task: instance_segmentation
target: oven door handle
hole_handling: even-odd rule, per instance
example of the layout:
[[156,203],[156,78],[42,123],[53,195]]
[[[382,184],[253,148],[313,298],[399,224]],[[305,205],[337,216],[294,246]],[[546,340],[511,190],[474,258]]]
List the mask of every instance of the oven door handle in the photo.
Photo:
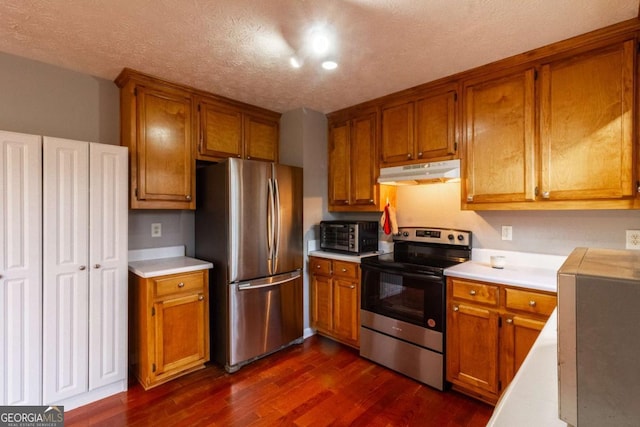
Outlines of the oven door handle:
[[431,278],[440,280],[445,276],[429,271],[422,271],[419,273],[408,272],[399,268],[391,267],[381,267],[373,265],[367,264],[361,264],[361,270],[367,270],[367,269],[379,272],[394,274],[400,275],[406,277],[410,277],[423,280]]

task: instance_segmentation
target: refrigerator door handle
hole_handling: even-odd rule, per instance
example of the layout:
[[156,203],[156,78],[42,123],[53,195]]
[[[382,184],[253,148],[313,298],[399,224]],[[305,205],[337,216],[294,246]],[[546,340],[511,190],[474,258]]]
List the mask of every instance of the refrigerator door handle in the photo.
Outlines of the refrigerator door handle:
[[281,224],[282,220],[281,215],[280,194],[279,190],[278,181],[279,180],[275,179],[273,180],[274,184],[275,214],[275,237],[274,248],[273,267],[274,273],[278,272],[278,259],[280,243],[281,232]]
[[267,266],[268,274],[270,275],[274,274],[273,262],[274,256],[274,212],[275,208],[274,193],[274,185],[273,181],[270,177],[267,182],[268,188],[267,215],[267,245],[268,253]]
[[242,282],[238,284],[238,290],[249,290],[275,286],[283,284],[292,281],[301,277],[300,271],[296,271],[291,273],[288,273],[263,280],[254,281]]

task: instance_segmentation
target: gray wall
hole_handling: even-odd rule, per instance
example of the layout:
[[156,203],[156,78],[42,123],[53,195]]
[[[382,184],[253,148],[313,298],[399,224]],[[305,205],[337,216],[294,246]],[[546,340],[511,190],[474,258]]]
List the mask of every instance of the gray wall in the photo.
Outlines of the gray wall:
[[[636,210],[630,211],[617,210],[563,211],[464,211],[460,210],[460,183],[442,183],[426,185],[398,187],[397,214],[399,224],[407,226],[434,226],[467,229],[473,232],[473,247],[563,255],[567,255],[577,246],[624,249],[625,245],[626,229],[640,229],[640,212]],[[501,241],[501,225],[511,225],[513,229],[513,241]]]
[[[2,99],[0,106],[0,129],[17,132],[118,145],[120,141],[119,90],[112,81],[99,78],[0,52],[0,92]],[[129,211],[129,249],[136,249],[180,245],[185,245],[187,253],[192,255],[194,250],[194,214],[190,211]],[[151,225],[154,221],[162,223],[162,237],[151,237]]]

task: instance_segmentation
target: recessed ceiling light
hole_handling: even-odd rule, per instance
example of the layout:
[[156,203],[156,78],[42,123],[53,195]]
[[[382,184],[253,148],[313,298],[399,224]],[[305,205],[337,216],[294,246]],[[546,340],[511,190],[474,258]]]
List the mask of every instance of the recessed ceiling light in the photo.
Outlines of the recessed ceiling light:
[[338,64],[334,61],[325,61],[322,63],[322,67],[327,70],[333,70],[337,68],[338,66]]
[[316,34],[313,38],[312,42],[312,46],[315,53],[321,55],[327,52],[329,48],[329,40],[327,36],[323,34]]
[[294,68],[299,68],[302,66],[301,61],[297,60],[299,59],[295,57],[291,57],[290,60],[290,65]]

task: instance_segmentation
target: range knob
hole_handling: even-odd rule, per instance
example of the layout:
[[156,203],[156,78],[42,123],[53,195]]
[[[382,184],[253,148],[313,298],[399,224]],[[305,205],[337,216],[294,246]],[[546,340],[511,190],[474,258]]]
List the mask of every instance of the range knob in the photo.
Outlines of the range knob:
[[409,232],[406,231],[401,234],[405,237],[408,237],[409,236]]
[[460,233],[457,237],[457,238],[459,241],[463,241],[464,240],[464,236],[461,234]]
[[453,234],[449,234],[448,237],[449,240],[454,240],[454,236]]

